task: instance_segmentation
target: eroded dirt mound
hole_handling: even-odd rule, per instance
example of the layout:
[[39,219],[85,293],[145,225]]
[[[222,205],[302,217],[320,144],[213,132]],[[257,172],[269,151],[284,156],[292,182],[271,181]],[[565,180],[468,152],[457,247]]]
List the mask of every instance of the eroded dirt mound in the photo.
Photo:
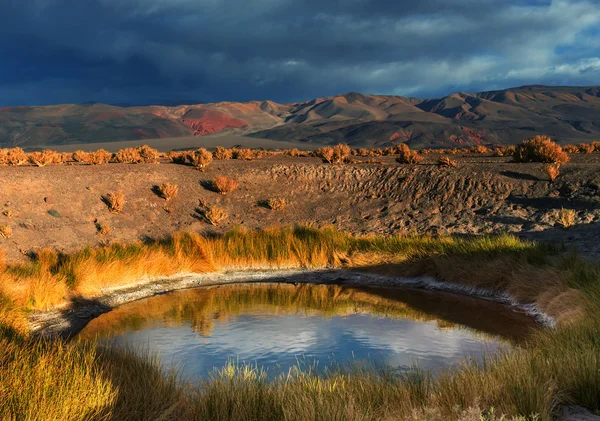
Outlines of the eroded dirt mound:
[[[595,154],[574,156],[574,162],[564,165],[556,182],[551,184],[542,173],[540,164],[512,164],[507,159],[476,156],[458,158],[459,168],[441,169],[434,165],[436,157],[430,155],[419,165],[399,165],[390,157],[379,158],[377,162],[337,165],[323,164],[319,159],[275,157],[251,161],[213,161],[203,173],[190,167],[163,162],[159,164],[112,164],[96,166],[0,167],[0,225],[9,225],[14,233],[9,239],[0,239],[0,248],[10,260],[22,258],[22,253],[47,247],[63,250],[71,250],[105,241],[129,241],[146,237],[160,237],[182,229],[202,231],[223,231],[236,225],[252,228],[298,223],[311,223],[318,226],[331,225],[356,233],[372,233],[491,234],[505,231],[535,239],[547,239],[575,244],[591,256],[599,256],[600,214],[600,155]],[[200,200],[223,209],[228,217],[217,225],[210,225],[198,211]],[[240,187],[225,196],[212,191],[210,181],[219,174],[238,180]],[[126,201],[122,213],[110,213],[101,196],[118,191],[123,191]],[[179,185],[179,195],[168,202],[157,194],[154,186],[167,182]],[[287,202],[285,209],[273,210],[264,202],[270,198],[284,198]],[[573,227],[566,230],[561,215],[563,208],[571,214]],[[108,227],[109,234],[97,234],[100,225]]]

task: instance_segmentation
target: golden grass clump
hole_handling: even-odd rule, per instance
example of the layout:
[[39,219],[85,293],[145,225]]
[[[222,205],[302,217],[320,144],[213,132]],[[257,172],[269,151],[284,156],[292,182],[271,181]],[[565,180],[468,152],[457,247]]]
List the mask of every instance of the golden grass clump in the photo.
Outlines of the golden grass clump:
[[225,148],[221,146],[217,146],[214,153],[213,152],[213,157],[218,160],[228,160],[232,159],[233,153],[231,149]]
[[590,154],[594,152],[595,150],[595,146],[591,143],[581,143],[577,145],[578,152],[581,153],[586,154]]
[[108,207],[109,211],[116,214],[121,213],[123,209],[126,202],[124,193],[121,191],[117,192],[110,192],[103,196],[103,200]]
[[119,163],[137,163],[141,162],[141,157],[139,151],[135,148],[126,148],[118,151],[115,155],[114,160]]
[[196,170],[204,171],[207,166],[212,162],[213,158],[213,154],[204,148],[200,148],[197,150],[187,154],[187,159]]
[[161,197],[168,201],[175,198],[177,196],[178,192],[178,186],[177,184],[167,183],[163,183],[156,188],[160,196]]
[[233,191],[239,187],[239,183],[235,180],[231,178],[222,175],[218,175],[210,182],[210,186],[212,190],[220,194],[225,195]]
[[141,163],[149,163],[156,164],[159,162],[160,154],[157,150],[152,148],[147,145],[143,145],[136,148],[137,153],[139,154]]
[[234,159],[245,160],[253,160],[255,157],[255,152],[248,148],[235,148],[233,149],[232,150],[232,156]]
[[13,232],[12,228],[8,225],[2,224],[4,225],[0,225],[0,238],[4,238],[7,239],[12,237],[13,233]]
[[43,167],[54,163],[58,160],[60,162],[59,158],[61,154],[57,154],[55,151],[47,150],[43,150],[45,151],[29,153],[28,158],[30,163],[38,167]]
[[397,148],[397,154],[399,155],[396,159],[397,162],[403,164],[416,164],[422,161],[423,157],[416,151],[411,151],[407,144],[400,144]]
[[561,146],[554,142],[548,136],[536,136],[526,140],[519,145],[514,152],[513,157],[516,162],[532,162],[555,163],[563,164],[569,161],[568,155],[562,150]]
[[107,223],[102,223],[98,222],[94,225],[96,225],[97,234],[102,236],[106,236],[110,235],[112,231],[110,227]]
[[438,167],[443,168],[454,168],[458,165],[456,161],[451,159],[447,156],[440,156],[437,162]]
[[224,210],[220,208],[215,205],[210,205],[203,201],[200,201],[199,207],[195,211],[207,222],[212,225],[217,225],[224,221],[228,218],[228,213]]
[[286,199],[284,198],[270,198],[266,200],[266,203],[267,207],[273,210],[282,210],[286,208],[288,203]]
[[576,211],[572,209],[561,208],[555,212],[555,219],[563,228],[567,229],[571,227],[575,224],[576,218]]
[[2,149],[0,152],[0,164],[6,164],[14,166],[20,166],[26,164],[28,161],[28,157],[26,153],[19,147],[8,149]]
[[560,163],[556,163],[552,164],[547,164],[543,165],[542,170],[548,177],[549,178],[551,183],[554,183],[560,173]]
[[323,159],[323,161],[331,164],[342,163],[346,162],[351,154],[351,149],[348,145],[344,144],[339,144],[331,148],[328,146],[321,148],[316,151],[317,156]]
[[105,164],[111,161],[113,154],[103,149],[99,149],[93,152],[86,152],[79,150],[73,153],[72,157],[75,162],[84,163],[88,165],[98,165]]
[[179,164],[185,164],[187,159],[187,153],[185,152],[171,151],[167,153],[167,157],[172,163]]

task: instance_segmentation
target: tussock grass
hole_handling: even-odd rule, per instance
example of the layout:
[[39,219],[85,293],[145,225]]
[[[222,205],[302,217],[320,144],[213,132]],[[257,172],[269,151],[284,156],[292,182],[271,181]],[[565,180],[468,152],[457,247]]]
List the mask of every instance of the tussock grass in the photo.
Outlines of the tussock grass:
[[110,192],[103,196],[102,199],[108,207],[109,211],[112,213],[121,213],[123,209],[126,202],[124,193],[120,191],[118,192]]
[[[321,229],[299,226],[280,229],[253,231],[233,230],[222,235],[204,236],[185,232],[164,240],[126,245],[116,244],[86,249],[74,254],[40,253],[27,263],[0,266],[0,331],[4,338],[0,348],[0,401],[10,403],[0,408],[2,418],[33,419],[108,419],[131,420],[143,419],[280,420],[330,419],[352,420],[404,419],[457,420],[500,419],[500,414],[549,421],[560,404],[578,404],[594,410],[600,409],[600,268],[573,256],[557,257],[551,249],[503,235],[489,238],[357,237],[329,228]],[[559,317],[556,329],[539,332],[526,347],[488,358],[483,364],[468,362],[435,378],[418,371],[401,374],[369,368],[334,370],[323,375],[300,369],[269,382],[257,368],[227,366],[207,381],[196,384],[182,383],[173,372],[164,372],[151,356],[134,356],[131,352],[101,349],[75,341],[70,344],[34,340],[24,337],[23,309],[46,308],[77,296],[93,296],[102,288],[128,284],[143,277],[187,271],[199,272],[234,267],[357,267],[367,271],[395,274],[432,274],[440,280],[511,293],[522,302],[531,302]]]
[[175,198],[177,195],[179,190],[178,185],[170,183],[164,183],[156,187],[156,189],[160,196],[164,199],[168,201]]

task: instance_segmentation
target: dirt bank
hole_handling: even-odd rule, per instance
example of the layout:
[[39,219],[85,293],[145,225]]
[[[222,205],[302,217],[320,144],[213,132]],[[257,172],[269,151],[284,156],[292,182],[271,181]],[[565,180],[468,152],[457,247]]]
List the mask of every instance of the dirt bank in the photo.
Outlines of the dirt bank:
[[[24,259],[23,254],[45,248],[69,251],[108,241],[126,241],[167,235],[177,230],[188,229],[204,232],[220,232],[236,225],[251,228],[309,222],[318,226],[331,225],[355,233],[391,234],[396,232],[478,234],[506,231],[533,239],[559,241],[574,244],[591,257],[599,258],[600,210],[600,154],[573,156],[572,162],[563,166],[555,184],[547,181],[541,170],[541,164],[513,164],[508,159],[477,156],[459,157],[459,168],[439,169],[433,163],[436,157],[429,155],[422,165],[398,165],[392,158],[383,157],[372,163],[333,165],[321,163],[319,159],[275,157],[251,161],[213,161],[203,173],[190,167],[163,162],[159,164],[111,164],[96,166],[0,167],[0,225],[7,224],[14,232],[10,239],[0,239],[0,249],[9,261]],[[220,207],[228,213],[228,219],[217,226],[207,224],[196,211],[200,199]],[[239,181],[241,187],[224,197],[204,186],[217,175],[226,175]],[[114,191],[123,191],[127,202],[121,214],[111,214],[100,196]],[[179,184],[179,196],[168,203],[153,191],[152,187],[165,182]],[[562,208],[575,210],[575,226],[566,231],[558,221],[556,213]],[[274,197],[286,198],[289,204],[285,210],[275,211],[262,205],[261,201]],[[99,222],[109,227],[110,235],[98,235],[97,229]]]
[[512,310],[527,314],[544,326],[553,326],[555,320],[532,305],[522,305],[508,295],[482,289],[475,289],[467,286],[436,281],[428,277],[418,277],[410,278],[379,275],[371,273],[343,270],[256,270],[252,271],[238,271],[198,274],[179,274],[175,276],[141,280],[137,283],[118,288],[108,289],[99,297],[75,299],[61,307],[47,311],[33,313],[29,319],[31,331],[45,337],[70,337],[77,334],[92,319],[121,305],[141,299],[181,289],[240,283],[264,282],[305,283],[366,286],[375,285],[416,288],[467,295],[497,302],[510,306]]

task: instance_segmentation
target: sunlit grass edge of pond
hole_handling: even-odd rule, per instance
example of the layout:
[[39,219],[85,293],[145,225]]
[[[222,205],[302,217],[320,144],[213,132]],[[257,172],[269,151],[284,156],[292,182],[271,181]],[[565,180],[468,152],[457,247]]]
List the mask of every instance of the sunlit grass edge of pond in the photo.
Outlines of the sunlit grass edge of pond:
[[[317,230],[301,227],[256,233],[235,232],[208,240],[184,233],[177,239],[158,243],[90,249],[69,256],[47,255],[26,265],[4,267],[2,274],[2,351],[0,355],[0,394],[2,417],[22,419],[318,419],[379,419],[389,417],[416,419],[463,419],[480,410],[512,415],[536,416],[548,421],[558,404],[579,404],[596,411],[600,396],[600,310],[600,269],[575,257],[558,257],[545,247],[504,236],[482,239],[424,238],[358,238],[332,230]],[[199,384],[181,384],[173,373],[165,373],[151,356],[141,357],[122,351],[95,348],[85,344],[33,340],[24,335],[21,314],[26,306],[35,307],[35,302],[17,295],[34,278],[38,281],[65,282],[65,291],[78,291],[87,275],[103,268],[124,266],[156,257],[157,253],[202,268],[271,263],[273,267],[295,264],[299,267],[334,266],[361,266],[366,270],[432,275],[439,279],[509,292],[561,315],[557,329],[539,334],[529,348],[490,358],[483,366],[467,365],[435,379],[423,374],[399,381],[359,371],[323,377],[301,372],[284,384],[275,384],[236,374]],[[280,241],[287,247],[287,252],[273,250]],[[207,252],[204,241],[217,243]]]

